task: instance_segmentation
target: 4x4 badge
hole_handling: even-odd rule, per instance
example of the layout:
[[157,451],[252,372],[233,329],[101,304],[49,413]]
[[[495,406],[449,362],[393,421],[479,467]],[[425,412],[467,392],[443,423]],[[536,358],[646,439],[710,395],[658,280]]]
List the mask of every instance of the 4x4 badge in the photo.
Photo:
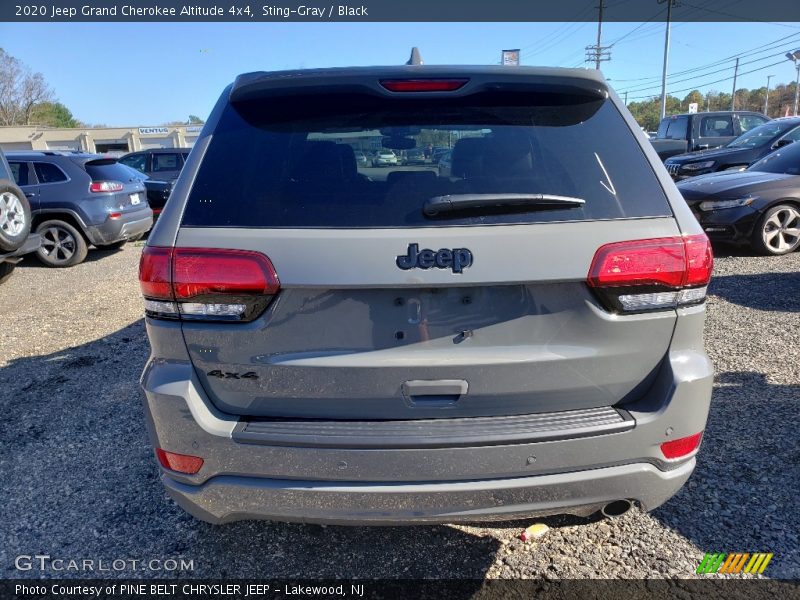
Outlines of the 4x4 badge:
[[397,256],[396,263],[400,269],[407,270],[414,268],[428,269],[432,268],[451,269],[455,273],[462,273],[464,269],[471,266],[473,262],[473,253],[468,249],[464,248],[431,250],[427,249],[419,250],[419,244],[409,244],[407,254]]

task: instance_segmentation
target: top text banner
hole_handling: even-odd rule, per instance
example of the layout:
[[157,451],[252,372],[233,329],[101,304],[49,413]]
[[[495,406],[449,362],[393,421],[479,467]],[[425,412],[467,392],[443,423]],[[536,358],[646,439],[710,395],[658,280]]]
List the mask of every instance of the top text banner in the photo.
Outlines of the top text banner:
[[[1,0],[0,5],[0,21],[9,22],[214,22],[278,22],[282,21],[311,22],[339,21],[344,22],[387,22],[391,21],[414,22],[556,22],[595,21],[598,17],[598,0],[440,0],[336,0],[281,3],[264,0],[196,0],[189,2],[178,0],[59,0],[24,2],[17,0]],[[619,22],[657,22],[666,20],[666,2],[673,2],[672,21],[717,22],[793,22],[800,27],[800,0],[747,0],[735,2],[724,0],[631,0],[615,1],[605,1],[603,20]]]

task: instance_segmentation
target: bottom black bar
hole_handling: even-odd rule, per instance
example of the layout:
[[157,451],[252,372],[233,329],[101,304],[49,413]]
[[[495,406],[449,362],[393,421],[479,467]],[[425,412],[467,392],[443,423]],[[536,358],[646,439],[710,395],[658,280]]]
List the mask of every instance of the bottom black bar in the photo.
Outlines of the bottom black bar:
[[358,600],[428,599],[433,600],[466,599],[486,600],[511,598],[578,599],[632,599],[715,598],[756,600],[779,598],[786,600],[800,598],[800,580],[741,579],[715,579],[645,580],[321,580],[297,581],[271,580],[149,580],[81,579],[0,580],[0,597],[4,600],[45,600],[134,599],[144,600],[163,599],[286,600],[304,598],[339,598]]

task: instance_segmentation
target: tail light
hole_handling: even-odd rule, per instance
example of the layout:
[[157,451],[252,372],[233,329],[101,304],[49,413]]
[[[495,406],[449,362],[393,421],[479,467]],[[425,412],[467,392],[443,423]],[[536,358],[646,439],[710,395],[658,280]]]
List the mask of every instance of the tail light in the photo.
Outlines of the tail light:
[[253,251],[217,249],[145,247],[141,257],[139,275],[147,315],[152,317],[191,320],[222,321],[252,321],[268,306],[281,287],[272,263],[265,255]]
[[660,447],[662,452],[667,459],[675,459],[684,457],[692,453],[699,447],[702,440],[703,432],[682,438],[662,443]]
[[599,248],[595,254],[589,273],[587,282],[607,308],[616,312],[637,312],[669,308],[704,302],[713,266],[713,257],[710,243],[704,234],[695,235],[627,241],[608,244]]
[[202,458],[194,456],[175,453],[166,451],[157,447],[156,452],[159,462],[164,468],[178,472],[188,474],[196,474],[205,462]]
[[123,184],[119,182],[113,181],[94,181],[90,184],[89,191],[95,193],[118,192],[123,190]]
[[380,81],[381,86],[390,91],[395,92],[445,92],[458,90],[470,80],[466,78],[451,79],[432,78],[420,79],[416,78],[414,79],[405,79],[383,80]]

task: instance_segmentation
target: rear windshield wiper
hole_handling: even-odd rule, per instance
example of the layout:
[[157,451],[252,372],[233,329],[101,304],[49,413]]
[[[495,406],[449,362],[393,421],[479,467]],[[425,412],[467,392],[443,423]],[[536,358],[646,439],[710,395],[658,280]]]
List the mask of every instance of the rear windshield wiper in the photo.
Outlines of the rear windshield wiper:
[[428,199],[423,206],[423,213],[427,216],[436,216],[441,214],[485,208],[494,209],[500,209],[507,208],[512,210],[516,209],[543,210],[583,207],[585,200],[574,197],[544,194],[500,193],[498,194],[461,194],[438,196]]

